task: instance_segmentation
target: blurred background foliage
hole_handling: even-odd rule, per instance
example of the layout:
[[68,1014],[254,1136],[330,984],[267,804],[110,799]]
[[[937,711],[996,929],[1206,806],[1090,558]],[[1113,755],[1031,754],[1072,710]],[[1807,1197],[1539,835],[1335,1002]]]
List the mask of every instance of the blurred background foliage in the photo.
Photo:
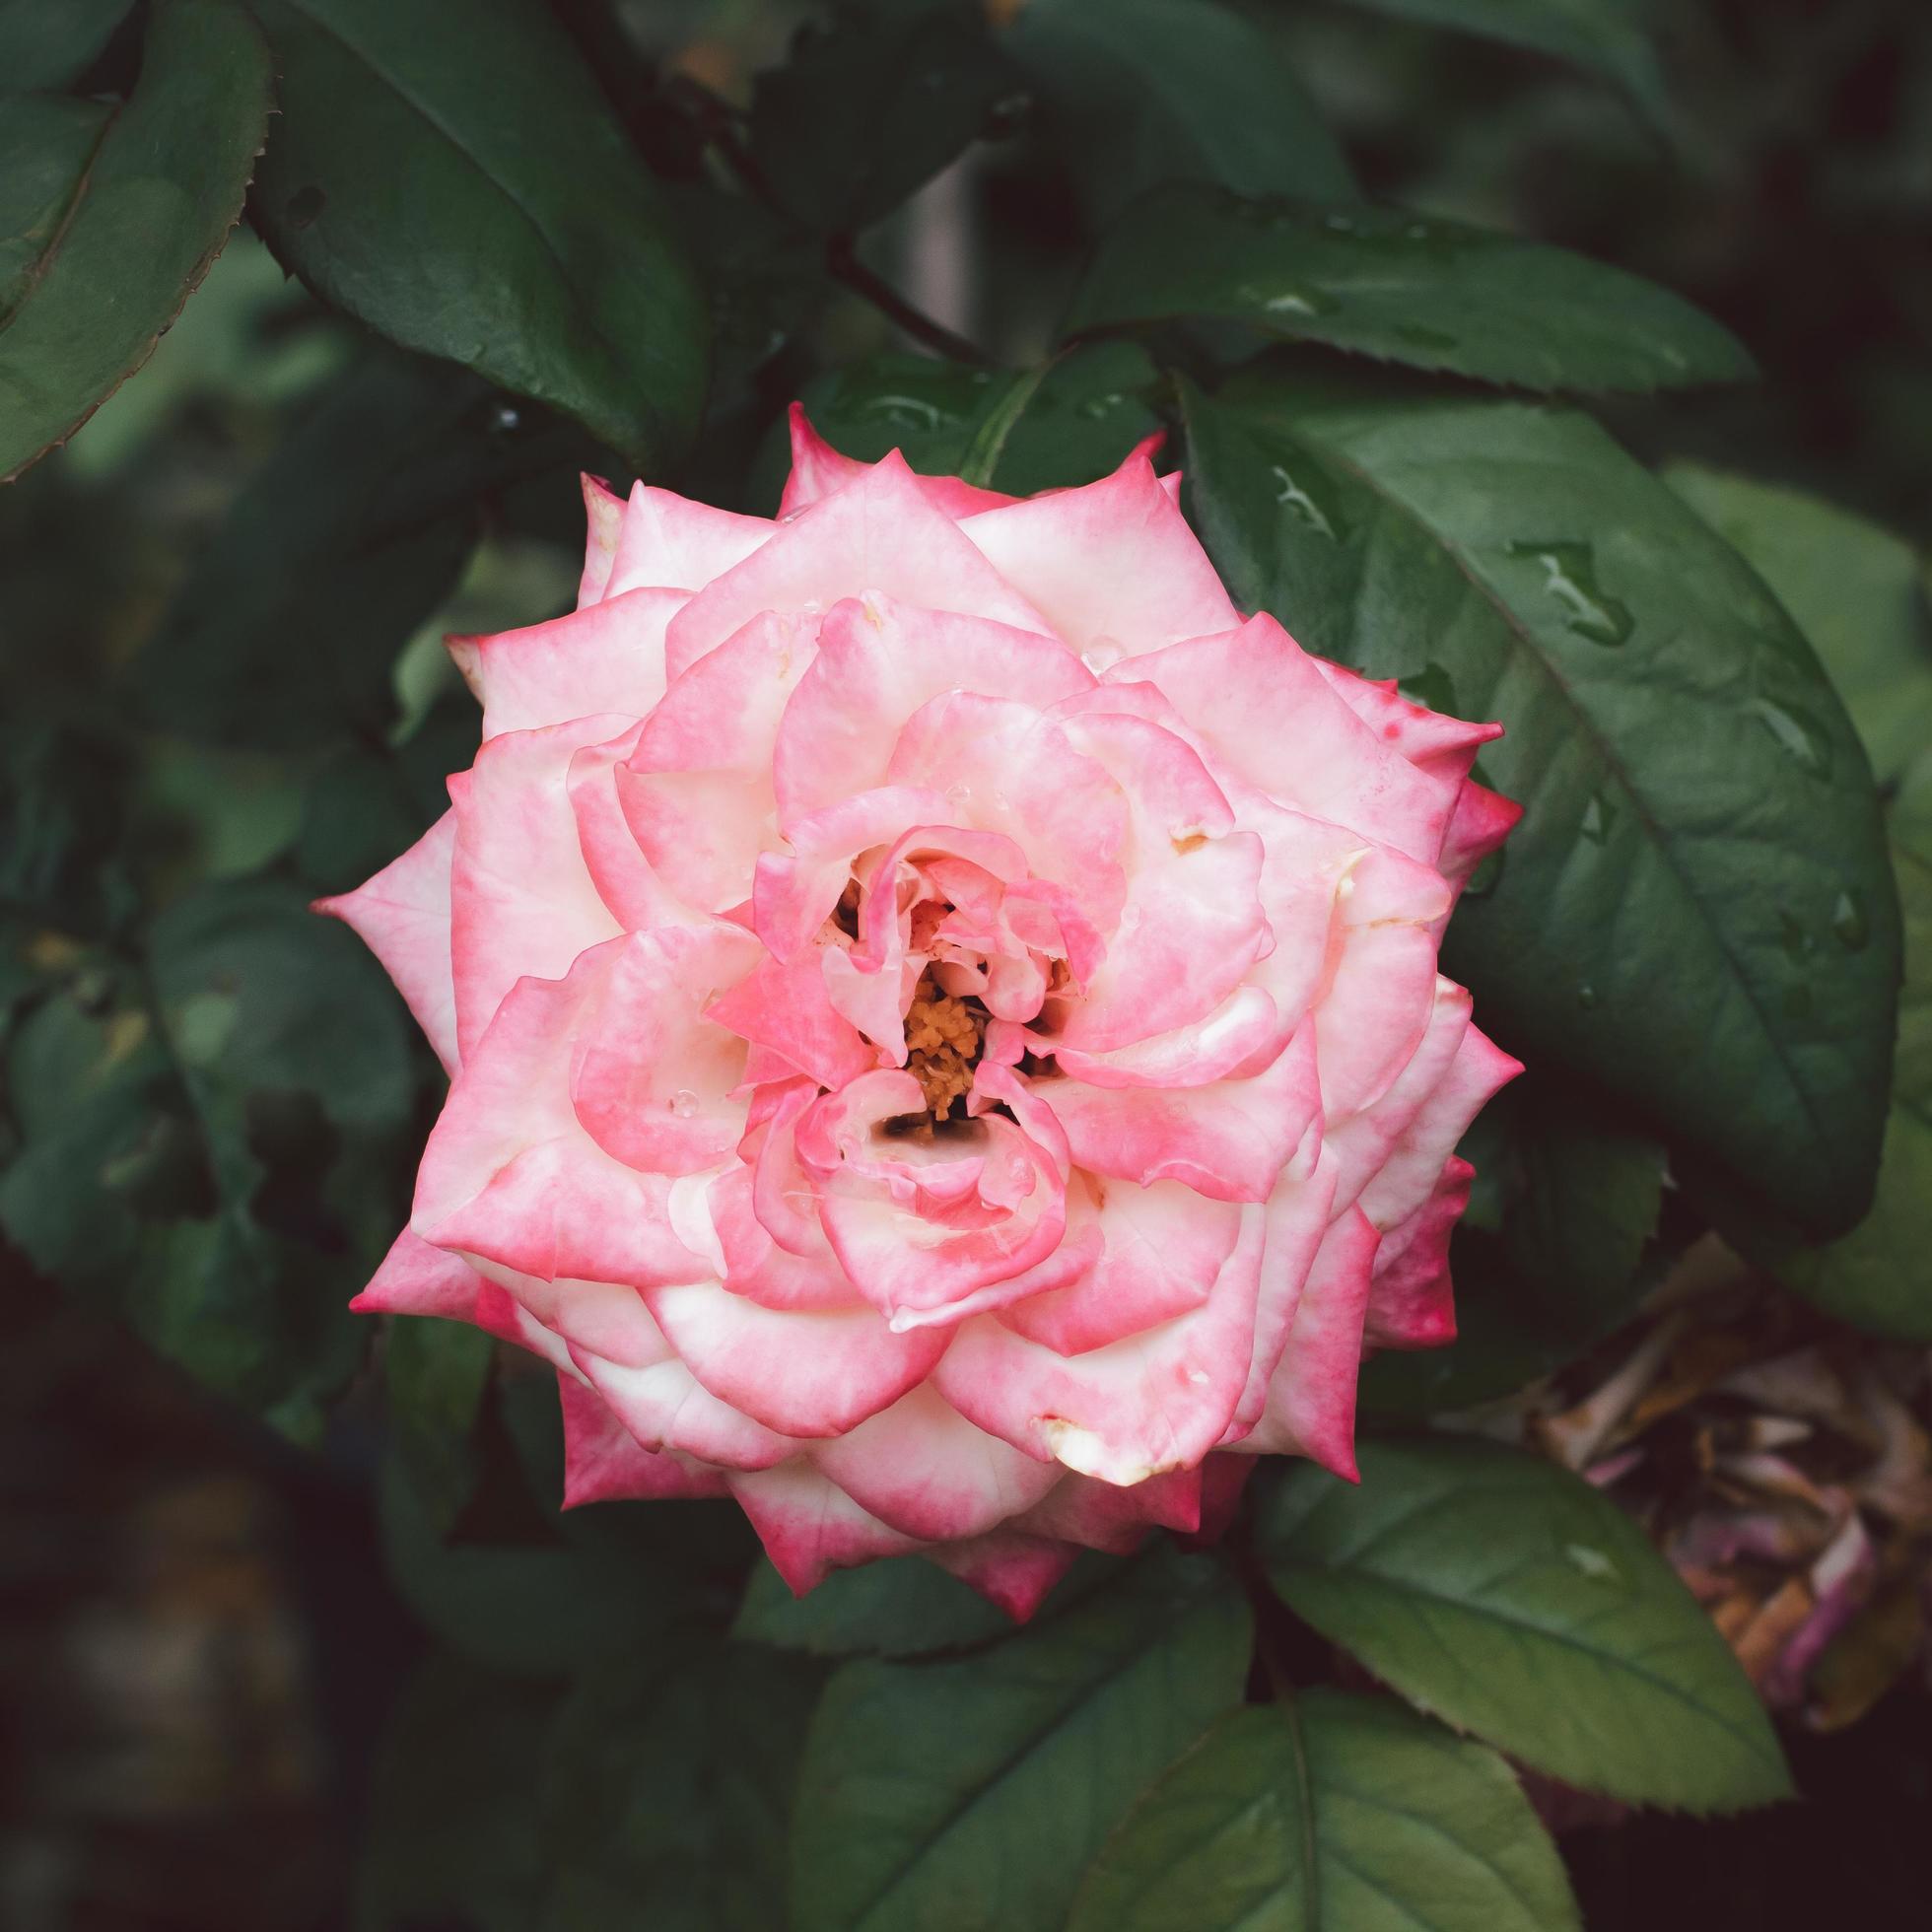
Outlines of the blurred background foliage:
[[[550,1390],[466,1330],[358,1322],[343,1306],[400,1224],[441,1076],[373,960],[306,903],[360,881],[429,823],[477,727],[440,640],[542,619],[570,606],[581,553],[580,469],[769,511],[783,467],[773,424],[795,393],[841,447],[1041,488],[1090,477],[1165,418],[1222,570],[1274,568],[1344,506],[1310,473],[1272,468],[1263,537],[1243,535],[1251,464],[1277,373],[1344,381],[1342,359],[1303,345],[1245,375],[1252,411],[1222,431],[1220,377],[1263,345],[1240,301],[1084,343],[1031,385],[1102,233],[1162,181],[1398,206],[1411,219],[1554,242],[1676,291],[1747,346],[1760,380],[1596,400],[1598,419],[1754,567],[1829,667],[1881,784],[1904,902],[1908,995],[1877,1213],[1821,1244],[1722,1173],[1667,1156],[1658,1120],[1586,1068],[1540,1069],[1478,1125],[1482,1185],[1457,1250],[1464,1340],[1370,1368],[1365,1406],[1398,1420],[1544,1385],[1488,1422],[1612,1487],[1673,1556],[1793,1733],[1805,1812],[1696,1825],[1541,1790],[1589,1925],[1893,1923],[1932,1782],[1924,1598],[1932,1505],[1897,1470],[1926,1457],[1924,1344],[1932,1339],[1932,1075],[1923,1035],[1932,859],[1932,14],[1912,0],[1748,0],[1507,7],[1475,0],[1091,0],[878,5],[858,22],[772,0],[490,0],[475,69],[429,73],[468,139],[541,135],[493,200],[366,80],[333,67],[310,6],[255,9],[286,73],[246,215],[138,374],[146,340],[99,341],[34,261],[53,203],[26,159],[99,136],[96,104],[152,79],[161,8],[7,0],[0,29],[11,84],[65,103],[0,122],[0,318],[72,334],[109,392],[79,434],[0,493],[0,975],[7,1620],[0,1913],[23,1927],[770,1925],[805,1722],[834,1657],[907,1647],[973,1655],[998,1632],[939,1575],[842,1578],[804,1607],[776,1597],[733,1511],[622,1504],[560,1518]],[[362,239],[449,209],[545,295],[502,336],[370,271]],[[186,0],[170,17],[183,72],[266,113],[267,67]],[[1822,1679],[1786,1649],[1856,1530],[1859,1618]],[[1883,907],[1853,902],[1785,935],[1794,989]],[[1712,1511],[1791,1530],[1752,1567],[1711,1555]],[[0,331],[4,464],[40,402]],[[1154,1576],[1115,1592],[1155,1621],[1217,1615]],[[1824,1462],[1717,1467],[1790,1441],[1798,1417]],[[109,204],[104,247],[141,255],[147,216]],[[1334,1653],[1300,1622],[1278,1639],[1314,1675],[1336,1677]],[[1619,611],[1561,556],[1578,615],[1616,627]],[[617,265],[600,242],[645,209],[654,242]],[[1692,1277],[1713,1222],[1751,1265]],[[531,79],[506,99],[484,55],[498,33]],[[1352,436],[1346,394],[1291,421]],[[1465,389],[1388,377],[1387,406]],[[1737,1380],[1754,1361],[1800,1358],[1799,1381]],[[1563,986],[1573,1028],[1611,988]],[[1190,416],[1160,370],[1202,385]],[[1084,1568],[1053,1602],[1078,1620]]]

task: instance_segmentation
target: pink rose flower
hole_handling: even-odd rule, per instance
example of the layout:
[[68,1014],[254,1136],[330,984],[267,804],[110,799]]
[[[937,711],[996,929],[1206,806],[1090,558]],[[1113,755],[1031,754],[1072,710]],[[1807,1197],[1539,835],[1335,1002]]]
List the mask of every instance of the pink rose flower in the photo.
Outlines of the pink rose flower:
[[563,1391],[570,1501],[732,1494],[795,1591],[838,1566],[918,1551],[1024,1617],[1081,1547],[1128,1550],[1151,1527],[1211,1529],[1255,1453],[1302,1453],[1351,1477],[1356,1370],[1367,1347],[1432,1346],[1454,1335],[1446,1248],[1472,1175],[1452,1149],[1483,1101],[1520,1069],[1472,1025],[1470,996],[1437,973],[1438,941],[1462,882],[1519,815],[1467,775],[1495,726],[1444,718],[1301,650],[1274,619],[1237,613],[1144,446],[1103,482],[1025,500],[835,453],[794,410],[794,467],[776,522],[728,514],[640,485],[625,503],[586,479],[590,541],[575,614],[450,647],[483,705],[483,744],[443,818],[410,853],[326,909],[354,926],[389,970],[453,1078],[422,1161],[411,1222],[356,1306],[467,1319],[551,1360]]

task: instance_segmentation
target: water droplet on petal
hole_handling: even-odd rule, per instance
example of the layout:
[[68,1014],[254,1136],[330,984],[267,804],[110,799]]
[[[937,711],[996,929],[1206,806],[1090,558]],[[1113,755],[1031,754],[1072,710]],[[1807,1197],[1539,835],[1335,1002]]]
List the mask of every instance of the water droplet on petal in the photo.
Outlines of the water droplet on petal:
[[689,1119],[695,1115],[698,1105],[697,1096],[691,1090],[677,1089],[671,1096],[667,1104],[672,1114],[681,1119]]

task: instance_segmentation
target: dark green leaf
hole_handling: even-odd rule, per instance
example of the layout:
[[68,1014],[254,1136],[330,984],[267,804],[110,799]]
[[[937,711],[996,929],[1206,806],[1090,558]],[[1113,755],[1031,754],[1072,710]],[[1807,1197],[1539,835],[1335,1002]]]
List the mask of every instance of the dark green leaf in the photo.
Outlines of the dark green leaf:
[[479,0],[455,10],[429,0],[258,0],[282,75],[281,115],[250,208],[276,254],[320,296],[403,345],[464,364],[495,383],[570,414],[641,467],[660,465],[689,439],[702,398],[707,333],[700,293],[657,195],[595,82],[542,7],[519,0]]
[[1011,1620],[985,1598],[934,1564],[907,1557],[835,1572],[805,1596],[797,1599],[767,1561],[755,1569],[732,1629],[733,1637],[825,1656],[870,1654],[897,1657],[970,1647],[1011,1633]]
[[1247,193],[1344,199],[1355,191],[1349,167],[1270,28],[1253,16],[1205,0],[1029,0],[1017,12],[1007,40],[1048,116],[1094,220],[1105,221],[1146,188],[1173,181],[1206,182]]
[[[158,0],[148,33],[140,78],[131,100],[103,125],[98,144],[87,144],[86,116],[36,106],[29,111],[34,132],[53,144],[52,163],[30,192],[9,188],[7,210],[28,227],[10,230],[1,268],[14,290],[0,320],[0,477],[12,476],[74,432],[112,390],[147,358],[212,261],[237,218],[266,129],[270,82],[268,52],[247,14],[231,0]],[[0,161],[20,167],[17,133],[0,142]]]
[[893,1932],[912,1925],[943,1925],[951,1932],[1042,1932],[1062,1926],[1083,1864],[1140,1787],[1238,1697],[1249,1660],[1249,1622],[1244,1606],[1215,1564],[1162,1552],[1066,1615],[965,1660],[925,1664],[850,1662],[832,1680],[807,1742],[793,1847],[792,1910],[794,1932]]
[[784,1923],[785,1854],[796,1772],[812,1709],[823,1682],[823,1666],[688,1632],[653,1654],[637,1654],[585,1678],[567,1699],[544,1745],[540,1791],[546,1867],[555,1874],[540,1922],[547,1932],[603,1932],[615,1925],[647,1922],[654,1932],[768,1932]]
[[1811,650],[1750,568],[1584,416],[1546,406],[1477,400],[1357,399],[1258,374],[1209,401],[1187,396],[1193,511],[1237,601],[1274,611],[1306,646],[1373,675],[1395,675],[1437,707],[1508,726],[1482,759],[1489,783],[1527,807],[1490,890],[1468,896],[1450,928],[1445,968],[1476,990],[1479,1013],[1520,1057],[1583,1072],[1822,1234],[1837,1234],[1864,1210],[1876,1163],[1898,976],[1898,912],[1867,759]]
[[1616,80],[1655,116],[1663,109],[1662,81],[1646,25],[1649,0],[1352,0],[1353,4],[1378,13],[1448,28],[1544,52]]
[[[1664,1151],[1650,1138],[1608,1123],[1573,1089],[1534,1069],[1484,1110],[1484,1138],[1495,1145],[1495,1175],[1503,1203],[1500,1231],[1458,1228],[1451,1259],[1456,1293],[1457,1339],[1447,1348],[1379,1353],[1364,1366],[1360,1401],[1369,1412],[1414,1414],[1458,1408],[1505,1394],[1580,1354],[1631,1315],[1652,1279],[1640,1263],[1660,1213]],[[1466,1143],[1463,1152],[1483,1170],[1482,1156]]]
[[1722,1637],[1635,1523],[1583,1480],[1538,1458],[1472,1439],[1437,1437],[1361,1444],[1359,1488],[1309,1466],[1298,1466],[1263,1509],[1259,1540],[1270,1577],[1292,1609],[1414,1703],[1554,1777],[1625,1800],[1701,1811],[1741,1808],[1789,1795],[1789,1781],[1765,1712]]
[[914,469],[930,474],[958,474],[976,454],[991,464],[979,481],[1016,496],[1088,482],[1116,467],[1138,442],[1160,426],[1146,396],[1158,380],[1153,364],[1138,347],[1119,342],[1084,346],[1056,360],[1044,373],[1001,374],[912,355],[882,355],[849,366],[806,386],[802,398],[817,431],[844,453],[873,462],[898,448]]
[[514,1380],[500,1391],[492,1422],[500,1449],[511,1448],[479,1487],[500,1481],[495,1521],[471,1523],[491,1498],[480,1496],[451,1535],[439,1526],[407,1461],[392,1455],[384,1461],[377,1493],[389,1571],[412,1608],[444,1642],[492,1669],[529,1677],[561,1676],[656,1646],[681,1620],[728,1612],[741,1589],[749,1533],[736,1506],[723,1502],[614,1503],[563,1512],[563,1451],[554,1379],[540,1375]]
[[1275,1706],[1244,1709],[1227,1717],[1149,1790],[1111,1837],[1083,1884],[1069,1932],[1199,1932],[1266,1925],[1270,1932],[1557,1932],[1581,1926],[1560,1858],[1507,1765],[1497,1756],[1383,1699],[1317,1688]]
[[[1009,1617],[938,1566],[916,1558],[885,1560],[835,1572],[803,1597],[795,1598],[768,1562],[755,1567],[732,1629],[735,1637],[819,1655],[908,1657],[971,1648],[1011,1637],[1015,1628]],[[1035,1624],[1069,1606],[1114,1571],[1113,1562],[1090,1552],[1083,1555],[1035,1613]]]
[[414,1679],[392,1718],[375,1764],[368,1810],[368,1837],[357,1870],[354,1923],[360,1932],[420,1932],[431,1926],[462,1927],[474,1932],[529,1932],[545,1883],[534,1795],[538,1758],[557,1697],[552,1689],[498,1678],[456,1658],[439,1654]]
[[828,30],[807,32],[787,63],[758,76],[750,121],[752,152],[779,204],[797,221],[827,234],[863,228],[891,211],[966,148],[986,128],[997,103],[1016,93],[1020,78],[989,36],[984,11],[967,0],[926,0],[926,4],[853,10]]
[[326,741],[349,732],[380,739],[394,719],[393,662],[400,648],[447,595],[476,543],[488,494],[517,477],[552,466],[579,447],[575,434],[535,421],[460,372],[384,353],[371,358],[332,386],[243,490],[136,662],[135,687],[154,723],[199,739],[275,749]]
[[[0,0],[0,80],[8,90],[64,89],[79,79],[98,57],[132,4],[132,0]],[[9,101],[6,111],[9,118],[22,111],[25,103]]]
[[1877,1194],[1871,1211],[1849,1235],[1824,1247],[1787,1249],[1767,1258],[1779,1279],[1833,1315],[1864,1330],[1932,1345],[1932,857],[1895,840],[1893,858],[1905,922],[1905,971],[1890,1107],[1881,1154]]
[[390,1423],[397,1453],[409,1461],[413,1488],[433,1529],[446,1534],[470,1495],[476,1473],[471,1443],[490,1378],[496,1344],[486,1332],[456,1321],[404,1319],[391,1323],[384,1343],[382,1358]]
[[1202,187],[1163,190],[1137,204],[1105,238],[1071,304],[1067,333],[1203,316],[1384,360],[1535,389],[1637,389],[1747,378],[1754,365],[1729,333],[1674,294],[1626,273],[1555,247],[1399,210],[1252,199]]
[[1932,639],[1920,559],[1909,544],[1866,519],[1805,494],[1689,463],[1677,463],[1665,470],[1665,480],[1760,574],[1816,649],[1857,726],[1881,784],[1894,782],[1932,741]]
[[10,314],[25,296],[75,200],[77,189],[115,110],[108,103],[50,95],[5,97],[5,112],[0,117],[0,315]]

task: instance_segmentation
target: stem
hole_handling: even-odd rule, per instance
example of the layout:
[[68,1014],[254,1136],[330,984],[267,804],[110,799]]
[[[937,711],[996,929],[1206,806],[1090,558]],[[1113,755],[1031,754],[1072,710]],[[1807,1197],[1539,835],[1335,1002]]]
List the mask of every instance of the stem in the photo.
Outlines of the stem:
[[[826,240],[827,272],[880,311],[906,334],[944,357],[979,367],[996,367],[995,360],[977,345],[917,309],[858,257],[853,236],[841,233]],[[785,220],[794,221],[776,194],[770,179],[745,138],[739,108],[690,76],[679,75],[671,85],[672,103],[696,123],[707,143],[715,148],[747,192]]]
[[870,304],[909,336],[946,357],[978,367],[994,367],[994,360],[977,345],[917,309],[858,257],[851,236],[833,237],[827,243],[827,266],[832,275]]

